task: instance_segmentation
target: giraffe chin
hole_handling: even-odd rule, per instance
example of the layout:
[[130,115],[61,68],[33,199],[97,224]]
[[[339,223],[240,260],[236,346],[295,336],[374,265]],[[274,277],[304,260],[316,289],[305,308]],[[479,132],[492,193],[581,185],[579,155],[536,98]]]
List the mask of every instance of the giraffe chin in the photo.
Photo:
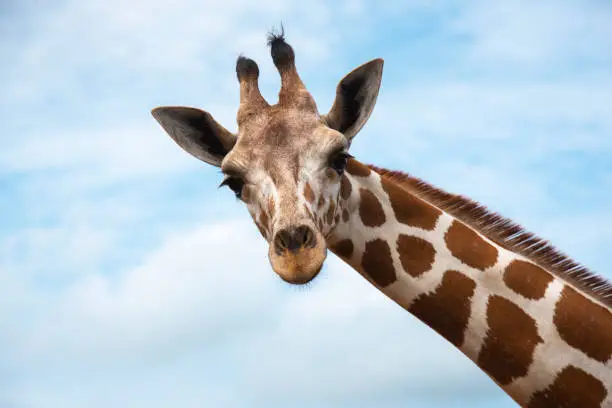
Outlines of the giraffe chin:
[[291,284],[300,285],[306,284],[314,279],[321,270],[327,254],[327,247],[318,245],[314,247],[303,247],[295,251],[284,250],[280,255],[271,249],[269,255],[271,265],[276,274],[284,281]]

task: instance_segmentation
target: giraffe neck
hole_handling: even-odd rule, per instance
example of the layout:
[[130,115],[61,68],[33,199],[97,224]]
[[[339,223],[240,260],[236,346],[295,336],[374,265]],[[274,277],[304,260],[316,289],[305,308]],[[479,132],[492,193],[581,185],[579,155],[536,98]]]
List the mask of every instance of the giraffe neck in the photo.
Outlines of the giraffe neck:
[[527,258],[498,245],[479,231],[411,192],[391,177],[376,172],[355,160],[351,160],[342,181],[339,204],[342,212],[341,221],[328,237],[329,248],[385,294],[456,346],[485,372],[519,404],[525,406],[562,406],[599,407],[612,405],[612,312],[610,308]]

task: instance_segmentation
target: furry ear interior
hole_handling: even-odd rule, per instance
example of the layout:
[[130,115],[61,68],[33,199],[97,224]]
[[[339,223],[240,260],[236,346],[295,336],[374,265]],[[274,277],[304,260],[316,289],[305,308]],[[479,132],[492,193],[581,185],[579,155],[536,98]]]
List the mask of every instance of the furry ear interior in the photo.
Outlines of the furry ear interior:
[[355,136],[367,121],[375,106],[381,83],[384,62],[383,59],[376,59],[358,67],[343,78],[339,83],[337,87],[335,100],[329,112],[323,116],[328,126],[344,134],[349,141]]
[[195,108],[174,106],[167,106],[154,108],[151,113],[163,128],[178,145],[193,156],[216,167],[220,167],[222,161],[225,156],[233,147],[236,141],[236,136],[215,121],[209,113]]

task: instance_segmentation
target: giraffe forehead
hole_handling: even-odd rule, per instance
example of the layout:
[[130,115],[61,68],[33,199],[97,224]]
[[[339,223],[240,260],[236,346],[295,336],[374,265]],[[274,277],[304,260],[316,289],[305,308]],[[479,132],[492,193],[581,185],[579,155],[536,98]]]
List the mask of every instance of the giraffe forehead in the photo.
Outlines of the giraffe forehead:
[[284,147],[286,148],[292,146],[298,147],[309,141],[317,138],[321,132],[315,131],[325,127],[319,116],[309,112],[291,109],[283,109],[272,107],[271,109],[258,115],[239,127],[239,138],[237,147],[242,145],[252,148],[256,146]]
[[297,167],[308,171],[311,166],[320,162],[322,155],[331,150],[345,146],[347,142],[342,134],[325,126],[318,115],[297,110],[279,109],[274,108],[269,111],[258,115],[240,127],[237,143],[227,157],[225,161],[229,167],[239,167],[244,172],[259,168],[264,171],[271,172],[297,171]]

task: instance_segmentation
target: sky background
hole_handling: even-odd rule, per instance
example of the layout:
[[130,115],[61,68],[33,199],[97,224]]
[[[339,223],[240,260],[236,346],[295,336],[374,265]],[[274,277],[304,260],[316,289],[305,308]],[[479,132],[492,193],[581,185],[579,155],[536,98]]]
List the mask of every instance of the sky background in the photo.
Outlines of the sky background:
[[353,143],[352,152],[361,161],[408,172],[453,192],[462,193],[519,222],[602,275],[612,278],[609,257],[612,235],[612,9],[610,1],[390,1],[386,2],[258,0],[36,1],[0,0],[0,327],[0,408],[152,407],[511,407],[515,405],[475,365],[432,331],[374,289],[354,271],[330,254],[323,274],[308,288],[289,287],[275,276],[267,260],[267,247],[245,209],[228,190],[217,190],[219,171],[193,158],[176,146],[149,114],[157,105],[188,105],[207,110],[232,131],[239,99],[234,60],[242,52],[260,64],[262,94],[274,103],[280,83],[264,41],[267,31],[283,22],[289,42],[295,47],[300,74],[325,113],[331,105],[337,82],[354,67],[379,56],[385,59],[383,82],[375,112]]

